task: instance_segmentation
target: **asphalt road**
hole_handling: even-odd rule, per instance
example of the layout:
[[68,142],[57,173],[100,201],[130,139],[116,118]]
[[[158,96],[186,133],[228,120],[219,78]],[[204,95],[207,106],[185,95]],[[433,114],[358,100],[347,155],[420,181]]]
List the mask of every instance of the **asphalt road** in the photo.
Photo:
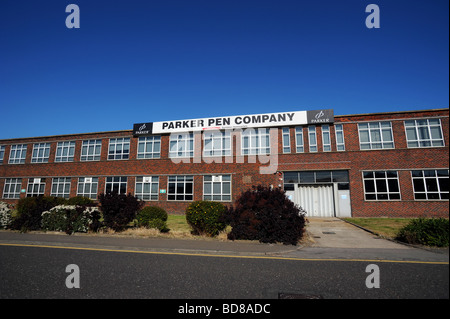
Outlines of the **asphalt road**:
[[[31,246],[1,244],[0,249],[0,298],[104,298],[201,299],[276,299],[282,294],[289,296],[319,296],[325,299],[364,299],[381,298],[398,299],[421,298],[449,298],[449,264],[430,263],[384,262],[341,260],[316,260],[288,259],[259,256],[234,256],[177,254],[168,252],[162,253],[145,251],[135,252],[114,250],[52,248],[37,245]],[[366,267],[370,264],[376,264],[379,268],[380,288],[366,288],[366,279],[371,274],[366,272]],[[80,288],[67,288],[66,279],[74,274],[66,271],[66,266],[74,263],[79,269]]]

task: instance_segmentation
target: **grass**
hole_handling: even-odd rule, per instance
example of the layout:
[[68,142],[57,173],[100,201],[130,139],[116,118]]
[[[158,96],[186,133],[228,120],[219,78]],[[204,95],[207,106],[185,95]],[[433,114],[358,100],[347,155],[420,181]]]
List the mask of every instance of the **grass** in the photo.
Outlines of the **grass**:
[[381,236],[391,238],[395,238],[397,234],[400,229],[408,224],[413,218],[343,218],[347,221],[355,224],[372,231],[377,234]]

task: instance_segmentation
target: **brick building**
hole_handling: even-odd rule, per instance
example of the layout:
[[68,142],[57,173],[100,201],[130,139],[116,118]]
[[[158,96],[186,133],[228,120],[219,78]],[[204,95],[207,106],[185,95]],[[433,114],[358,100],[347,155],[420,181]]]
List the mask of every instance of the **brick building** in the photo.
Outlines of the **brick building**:
[[172,213],[183,213],[188,204],[194,200],[213,200],[231,204],[241,192],[255,185],[282,187],[290,199],[307,210],[308,216],[399,217],[422,216],[448,217],[449,175],[449,109],[334,116],[332,110],[292,112],[135,124],[132,130],[0,140],[0,200],[13,204],[21,197],[45,195],[68,197],[79,195],[97,199],[100,193],[114,191],[130,193],[146,201],[146,205],[157,205]]

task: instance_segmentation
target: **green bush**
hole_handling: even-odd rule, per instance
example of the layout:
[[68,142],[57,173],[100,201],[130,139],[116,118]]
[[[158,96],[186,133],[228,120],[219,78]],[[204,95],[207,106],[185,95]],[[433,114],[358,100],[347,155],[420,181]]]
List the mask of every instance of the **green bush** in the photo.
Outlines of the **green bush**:
[[397,239],[404,242],[412,244],[417,244],[429,246],[444,247],[449,247],[449,220],[444,218],[419,218],[413,220],[407,225],[398,232]]
[[69,234],[76,232],[86,232],[89,230],[97,230],[99,225],[100,213],[97,207],[66,205],[59,205],[52,208],[48,211],[43,212],[42,215],[41,225],[42,229],[49,231],[63,231]]
[[168,232],[169,230],[166,223],[168,216],[167,212],[162,208],[154,206],[148,206],[140,210],[136,217],[138,226],[141,227],[151,228],[155,228],[162,232]]
[[23,231],[36,230],[40,229],[41,225],[41,216],[44,211],[47,211],[54,207],[58,205],[65,204],[66,200],[63,198],[47,196],[39,196],[37,197],[29,197],[20,199],[17,204],[17,214],[13,220],[11,224],[11,228]]
[[11,209],[10,209],[8,204],[3,202],[0,202],[0,229],[3,228],[8,228],[12,221],[11,213]]
[[224,215],[226,208],[222,203],[209,201],[195,201],[190,204],[186,210],[186,218],[187,222],[191,227],[193,229],[192,234],[199,235],[203,234],[212,237],[218,235],[220,231],[224,230],[226,226],[224,219]]
[[67,201],[67,205],[76,205],[80,206],[87,205],[94,205],[94,201],[91,199],[87,197],[79,196],[74,196],[76,197],[69,198]]
[[147,224],[149,220],[159,219],[163,221],[166,222],[168,218],[167,212],[162,208],[154,206],[148,206],[141,209],[137,215],[138,226],[146,226],[146,222]]
[[165,233],[170,231],[170,230],[167,226],[166,222],[158,218],[150,220],[149,220],[146,226],[146,228],[153,229],[151,228],[158,229],[160,232]]

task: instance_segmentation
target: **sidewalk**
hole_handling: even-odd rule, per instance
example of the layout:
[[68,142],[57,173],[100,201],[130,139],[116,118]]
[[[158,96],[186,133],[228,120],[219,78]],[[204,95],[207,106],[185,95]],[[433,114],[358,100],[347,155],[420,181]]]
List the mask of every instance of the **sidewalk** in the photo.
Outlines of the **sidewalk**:
[[299,259],[339,259],[416,261],[449,262],[448,250],[433,251],[405,245],[381,238],[362,229],[345,222],[337,218],[310,218],[306,228],[304,244],[295,246],[279,244],[263,244],[256,241],[221,241],[214,239],[198,239],[140,238],[135,237],[76,234],[70,236],[65,234],[21,233],[6,231],[0,231],[0,244],[17,244],[65,247],[106,250],[198,255],[214,255],[240,257],[269,257]]

